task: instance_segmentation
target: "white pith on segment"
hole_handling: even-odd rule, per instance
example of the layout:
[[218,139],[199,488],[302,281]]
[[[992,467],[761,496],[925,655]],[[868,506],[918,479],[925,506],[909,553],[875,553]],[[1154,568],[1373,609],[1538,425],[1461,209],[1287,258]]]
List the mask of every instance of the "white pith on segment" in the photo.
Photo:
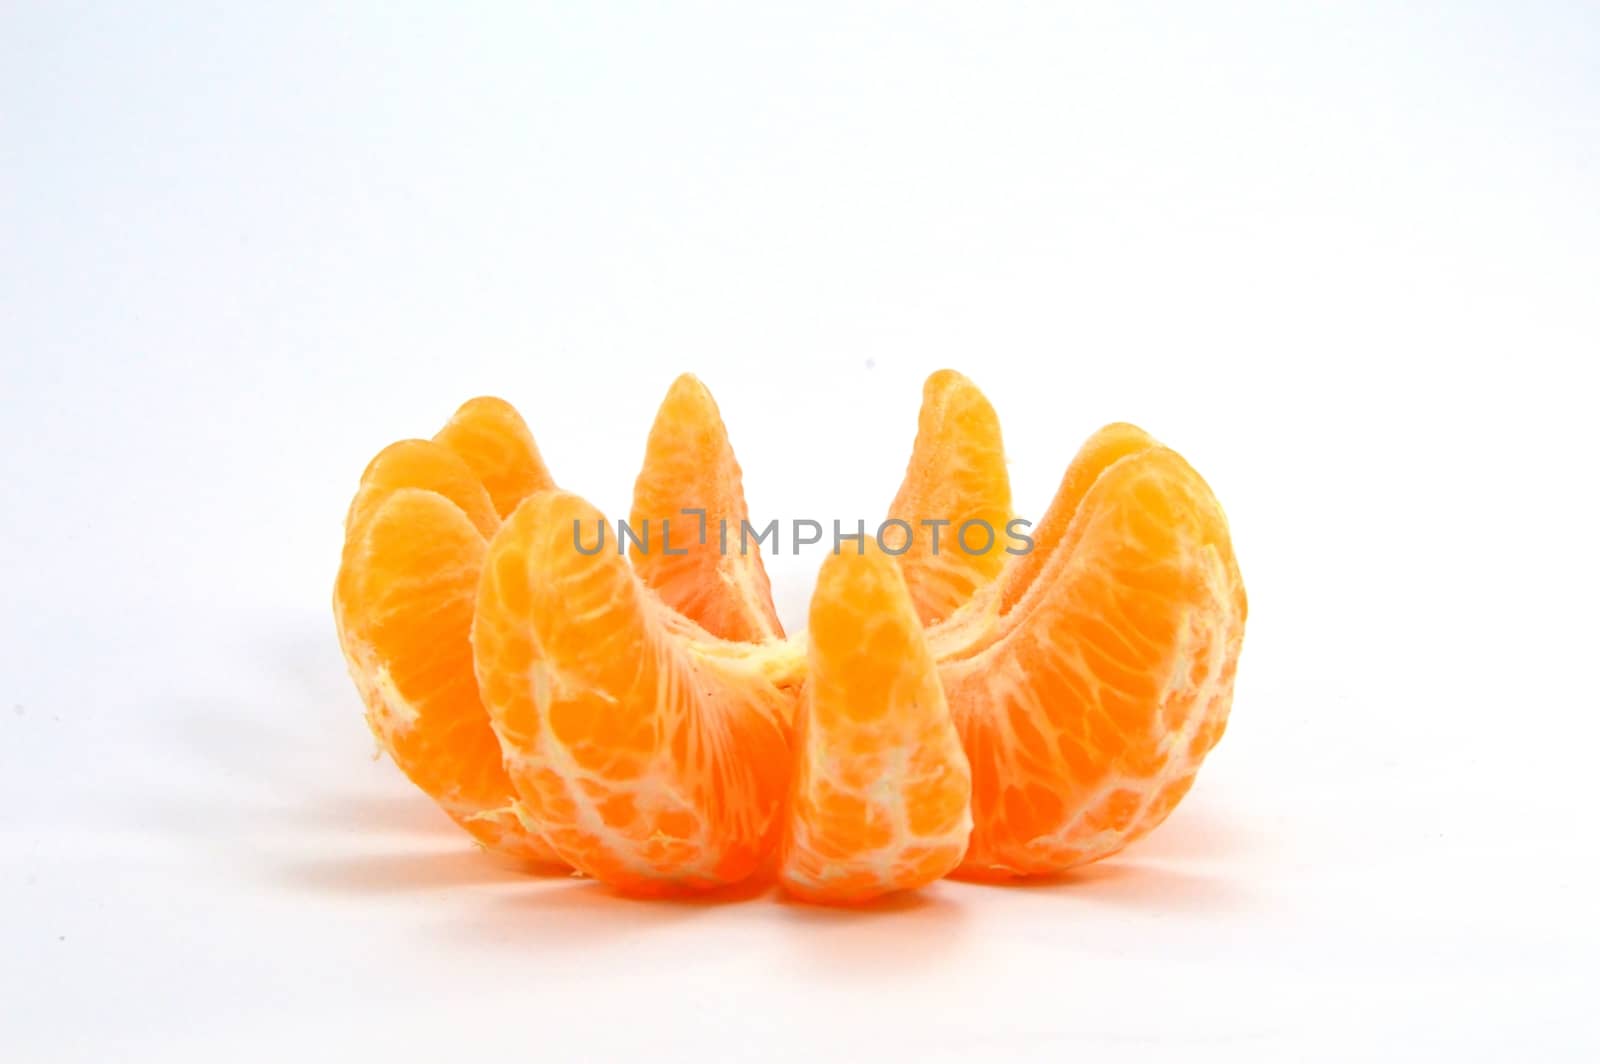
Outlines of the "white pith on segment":
[[375,730],[379,732],[386,746],[392,748],[399,738],[414,730],[421,716],[419,709],[406,699],[395,684],[389,666],[385,664],[377,667],[373,679],[373,687],[377,696],[375,705],[369,706],[369,714],[373,718]]

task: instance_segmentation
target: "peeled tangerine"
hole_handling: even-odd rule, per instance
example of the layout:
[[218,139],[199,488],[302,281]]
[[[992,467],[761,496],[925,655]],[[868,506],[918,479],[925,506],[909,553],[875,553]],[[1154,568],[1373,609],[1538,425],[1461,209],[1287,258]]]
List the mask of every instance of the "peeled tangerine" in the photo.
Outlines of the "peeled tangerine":
[[[739,468],[710,392],[688,375],[673,384],[651,432],[629,522],[636,536],[625,558],[597,509],[552,485],[522,420],[496,399],[470,402],[433,442],[405,441],[379,454],[352,506],[335,601],[341,639],[375,733],[408,775],[486,846],[545,864],[564,864],[634,894],[707,889],[768,873],[804,900],[850,904],[954,874],[984,879],[1050,874],[1111,854],[1160,823],[1183,795],[1226,723],[1247,605],[1223,513],[1203,480],[1177,455],[1132,426],[1112,425],[1093,435],[1069,468],[1026,553],[1007,553],[1011,504],[998,421],[983,395],[961,375],[946,370],[928,379],[912,460],[888,515],[914,530],[909,547],[896,556],[868,540],[826,559],[811,603],[809,636],[784,639],[757,547],[723,541],[747,517]],[[955,533],[970,521],[995,530],[974,549]],[[944,527],[936,550],[928,528]]]

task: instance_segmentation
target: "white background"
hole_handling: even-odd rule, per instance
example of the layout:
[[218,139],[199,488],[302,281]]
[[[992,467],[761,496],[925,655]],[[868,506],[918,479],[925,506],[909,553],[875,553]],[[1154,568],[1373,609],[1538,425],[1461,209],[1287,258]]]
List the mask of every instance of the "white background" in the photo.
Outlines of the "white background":
[[[1453,4],[1076,11],[982,5],[754,14],[735,6],[571,12],[422,6],[245,14],[189,5],[8,4],[0,18],[0,546],[0,1057],[8,1060],[637,1059],[1253,1059],[1441,1056],[1590,1058],[1600,1044],[1594,1013],[1597,592],[1593,362],[1600,351],[1600,18],[1587,5]],[[1080,441],[1104,421],[1135,420],[1192,459],[1228,507],[1252,606],[1231,729],[1177,815],[1127,854],[1058,883],[1009,890],[941,883],[917,899],[854,915],[761,899],[716,906],[629,903],[581,880],[529,880],[478,854],[373,748],[335,645],[328,604],[345,507],[366,458],[393,438],[430,434],[465,397],[500,393],[524,411],[558,480],[615,514],[625,508],[654,407],[675,373],[696,371],[721,401],[758,519],[881,517],[909,455],[922,377],[946,364],[972,375],[1001,411],[1020,511],[1037,517]],[[819,553],[770,559],[785,621],[800,624]]]

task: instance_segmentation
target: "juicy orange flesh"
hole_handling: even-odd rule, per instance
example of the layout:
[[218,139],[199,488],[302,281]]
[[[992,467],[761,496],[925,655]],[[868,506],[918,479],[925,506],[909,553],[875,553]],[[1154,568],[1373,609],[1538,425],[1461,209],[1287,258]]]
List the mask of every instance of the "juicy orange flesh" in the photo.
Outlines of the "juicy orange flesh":
[[1073,520],[1086,494],[1108,467],[1120,459],[1156,446],[1156,441],[1141,429],[1125,423],[1114,423],[1099,430],[1088,439],[1071,462],[1046,513],[1031,532],[1035,547],[1008,568],[999,584],[1002,611],[1012,608],[1020,596],[1032,585],[1044,563],[1053,557],[1059,544],[1069,532]]
[[[369,464],[346,518],[346,542],[334,594],[335,622],[350,671],[367,707],[368,722],[377,741],[411,780],[488,849],[540,864],[555,864],[554,852],[515,815],[513,788],[502,764],[501,751],[478,697],[469,635],[477,584],[487,539],[500,525],[495,503],[476,471],[454,446],[474,439],[482,469],[484,453],[498,453],[502,465],[537,462],[526,427],[508,406],[478,399],[461,407],[438,440],[403,440],[385,449]],[[505,434],[504,442],[492,444],[495,433]]]
[[495,397],[481,397],[465,402],[434,437],[434,441],[448,448],[463,460],[483,485],[500,517],[508,516],[527,495],[555,486],[531,433],[522,418],[509,403]]
[[929,632],[941,662],[971,656],[987,647],[1007,629],[992,622],[1009,613],[1030,589],[1051,587],[1048,581],[1037,580],[1046,565],[1056,558],[1069,556],[1075,549],[1079,530],[1073,524],[1086,494],[1110,465],[1122,458],[1157,446],[1156,441],[1137,427],[1117,422],[1098,430],[1082,446],[1064,474],[1052,502],[1032,532],[1033,550],[1010,558],[994,581],[980,588],[950,619]]
[[399,441],[382,450],[368,465],[346,518],[346,547],[359,541],[361,531],[380,505],[399,488],[414,488],[435,492],[454,504],[485,539],[494,533],[499,523],[492,499],[470,468],[449,448],[432,441],[412,439]]
[[547,863],[554,855],[535,834],[524,829],[510,809],[513,789],[501,765],[500,749],[480,703],[473,673],[469,630],[486,541],[458,506],[437,492],[409,487],[395,489],[361,522],[335,591],[341,631],[352,672],[368,706],[368,720],[375,736],[411,780],[484,845],[513,856]]
[[650,433],[643,467],[636,481],[629,525],[637,539],[628,541],[635,572],[670,607],[717,636],[736,641],[762,641],[783,638],[758,544],[742,533],[748,514],[743,494],[742,475],[715,401],[702,383],[687,373],[676,380],[664,399]]
[[[516,411],[497,400],[474,400],[432,441],[402,441],[376,458],[351,509],[336,602],[341,638],[378,734],[411,777],[488,845],[569,864],[631,893],[714,888],[753,875],[774,852],[784,887],[809,901],[852,903],[955,873],[985,879],[1052,873],[1112,853],[1161,822],[1181,798],[1225,726],[1247,606],[1222,511],[1202,479],[1180,458],[1131,425],[1111,425],[1092,436],[1068,469],[1026,555],[916,552],[829,557],[818,580],[807,637],[783,641],[759,555],[723,555],[715,529],[746,519],[740,472],[713,400],[696,379],[675,382],[653,427],[629,522],[658,531],[686,507],[705,508],[711,535],[671,539],[675,551],[579,552],[573,525],[592,531],[603,516],[578,497],[555,490]],[[948,370],[929,379],[912,464],[889,512],[907,522],[983,520],[1001,532],[1012,514],[997,420],[976,387]]]
[[774,840],[790,759],[788,729],[793,695],[784,687],[737,665],[738,646],[701,653],[687,629],[667,623],[663,606],[614,551],[586,557],[572,543],[574,521],[589,528],[602,516],[576,495],[550,491],[533,496],[509,520],[492,542],[476,609],[474,637],[480,685],[520,798],[559,855],[579,870],[634,893],[735,883],[752,873]]
[[1203,482],[1175,453],[1158,446],[1116,459],[1092,482],[1059,540],[1011,611],[969,634],[985,648],[975,654],[951,653],[941,662],[941,680],[972,765],[974,833],[963,871],[979,876],[1049,873],[1109,855],[1161,822],[1192,782],[1195,772],[1225,726],[1247,605],[1223,517]]
[[809,659],[780,875],[789,892],[811,900],[844,903],[863,902],[886,892],[919,887],[950,872],[961,860],[970,830],[970,773],[905,581],[893,559],[869,543],[860,557],[847,551],[824,562],[811,605]]
[[[1008,557],[1007,524],[1012,517],[1010,489],[998,419],[986,398],[961,374],[947,370],[933,374],[926,383],[912,458],[900,488],[889,509],[889,519],[903,521],[910,531],[908,547],[898,556],[919,618],[928,625],[945,619],[999,574]],[[905,529],[896,527],[885,546],[896,550],[907,537]]]

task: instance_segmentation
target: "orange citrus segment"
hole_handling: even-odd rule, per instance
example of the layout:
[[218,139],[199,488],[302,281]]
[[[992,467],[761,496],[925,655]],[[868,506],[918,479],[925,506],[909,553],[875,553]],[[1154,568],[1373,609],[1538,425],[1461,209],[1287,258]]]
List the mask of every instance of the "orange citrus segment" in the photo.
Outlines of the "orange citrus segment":
[[718,637],[739,641],[763,641],[784,636],[771,597],[770,584],[753,533],[744,535],[748,517],[740,470],[719,411],[708,389],[691,374],[677,378],[663,401],[649,436],[644,463],[635,485],[629,525],[638,539],[628,544],[635,572],[665,603]]
[[1090,436],[1069,465],[1044,516],[1030,532],[1034,547],[1027,553],[1017,556],[1017,561],[1005,569],[1000,591],[1002,612],[1011,609],[1023,592],[1032,584],[1045,560],[1051,557],[1068,530],[1084,497],[1108,466],[1122,458],[1158,446],[1158,442],[1142,429],[1127,423],[1111,423]]
[[459,456],[484,485],[500,517],[507,516],[528,494],[555,486],[534,440],[523,419],[509,403],[496,397],[479,397],[463,403],[443,428],[434,436],[434,440]]
[[862,902],[888,892],[919,887],[946,874],[960,862],[971,830],[969,769],[903,576],[894,560],[869,541],[862,555],[846,552],[828,558],[822,568],[810,609],[809,667],[796,740],[797,758],[780,874],[786,890],[809,901],[845,904]]
[[1159,445],[1155,439],[1140,429],[1127,423],[1113,423],[1098,430],[1085,442],[1064,473],[1054,497],[1043,518],[1030,530],[1031,549],[1009,558],[995,580],[980,587],[947,621],[929,631],[935,655],[943,660],[953,656],[970,656],[987,646],[998,633],[997,620],[1011,610],[1036,579],[1042,566],[1055,554],[1063,538],[1067,536],[1085,494],[1110,464],[1124,457]]
[[[981,878],[1049,873],[1111,854],[1160,823],[1187,790],[1201,761],[1225,728],[1247,606],[1224,515],[1206,484],[1177,454],[1159,445],[1131,446],[1107,463],[1087,461],[1081,478],[1067,477],[1055,511],[1071,517],[1030,568],[1036,575],[1017,589],[1013,608],[966,621],[965,648],[941,640],[941,681],[972,766],[974,830],[962,873]],[[1117,430],[1120,440],[1139,442],[1139,437]]]
[[613,546],[590,555],[602,515],[577,496],[552,490],[530,496],[507,521],[491,543],[478,596],[473,636],[478,680],[524,809],[561,857],[589,875],[635,894],[705,888],[739,881],[754,872],[775,836],[790,763],[788,727],[794,695],[741,656],[755,648],[714,641],[705,648],[639,580]]
[[436,492],[455,504],[485,539],[493,533],[500,524],[492,500],[471,468],[449,449],[433,441],[410,439],[396,442],[385,448],[368,464],[346,518],[346,550],[358,540],[364,525],[379,505],[399,488],[416,488]]
[[[889,519],[903,521],[910,529],[909,547],[898,556],[918,615],[926,625],[945,619],[998,574],[1007,560],[1006,523],[1012,518],[1010,489],[998,419],[986,398],[968,379],[953,370],[941,370],[925,382],[916,440],[903,482],[889,510]],[[885,546],[898,548],[906,530],[885,531]]]
[[[505,854],[542,863],[554,862],[554,852],[519,822],[512,808],[513,790],[502,765],[500,748],[481,704],[473,674],[469,636],[474,597],[487,542],[458,504],[434,490],[391,485],[386,495],[359,503],[335,591],[335,614],[352,675],[363,696],[372,733],[411,780],[484,845]],[[415,470],[449,468],[422,461]],[[406,446],[398,453],[419,454],[426,449]]]

